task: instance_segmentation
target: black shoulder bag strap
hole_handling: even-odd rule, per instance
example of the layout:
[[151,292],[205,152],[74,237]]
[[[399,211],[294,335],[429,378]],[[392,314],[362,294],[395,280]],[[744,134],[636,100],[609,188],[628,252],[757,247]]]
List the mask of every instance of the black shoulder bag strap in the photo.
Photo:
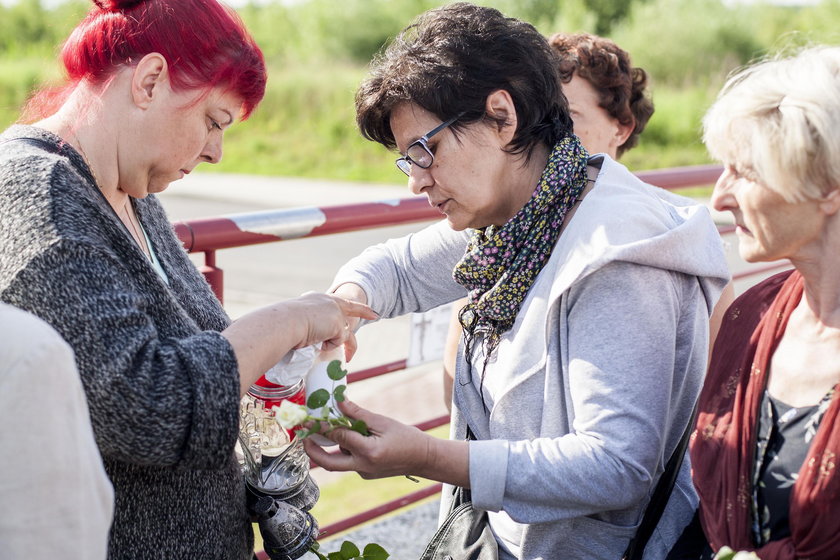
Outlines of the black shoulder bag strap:
[[641,560],[646,546],[663,513],[672,492],[678,474],[680,470],[693,427],[697,410],[696,402],[683,436],[667,463],[665,469],[658,482],[636,534],[629,544],[623,556],[623,560]]

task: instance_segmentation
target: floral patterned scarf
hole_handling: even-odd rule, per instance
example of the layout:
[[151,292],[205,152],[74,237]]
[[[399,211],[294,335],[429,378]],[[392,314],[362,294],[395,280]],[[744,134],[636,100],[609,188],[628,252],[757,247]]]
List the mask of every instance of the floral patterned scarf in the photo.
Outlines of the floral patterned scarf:
[[484,336],[484,367],[499,343],[502,334],[511,329],[527,293],[550,256],[567,213],[578,201],[586,183],[588,154],[575,136],[569,135],[554,146],[545,169],[532,197],[517,214],[502,226],[490,226],[475,230],[463,258],[453,272],[454,280],[469,290],[468,302],[460,312],[459,319],[464,331],[468,357],[472,352],[472,342],[478,333]]
[[803,280],[800,273],[787,271],[772,277],[747,291],[729,307],[719,332],[698,406],[697,424],[690,445],[693,478],[700,498],[700,516],[704,531],[714,551],[725,545],[737,550],[754,550],[762,560],[834,560],[840,557],[840,533],[837,529],[840,512],[840,476],[836,468],[840,451],[840,391],[836,391],[823,417],[791,493],[789,511],[790,537],[772,541],[757,549],[751,538],[751,483],[756,451],[756,430],[761,399],[767,383],[770,362],[793,311],[800,302],[803,292]]

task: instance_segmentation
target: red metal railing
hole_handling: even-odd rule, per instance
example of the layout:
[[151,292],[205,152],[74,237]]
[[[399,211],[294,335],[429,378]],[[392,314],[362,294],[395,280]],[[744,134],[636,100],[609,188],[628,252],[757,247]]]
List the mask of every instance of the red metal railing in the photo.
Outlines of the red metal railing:
[[[175,223],[175,230],[188,252],[204,252],[205,261],[202,271],[218,296],[223,302],[223,272],[215,264],[215,250],[315,236],[340,233],[440,219],[440,213],[428,205],[423,197],[336,206],[291,208],[221,216]],[[714,184],[723,169],[716,165],[709,165],[646,171],[637,174],[642,180],[669,190]],[[336,534],[436,494],[441,487],[438,483],[322,528],[321,537]],[[351,383],[405,369],[407,360],[399,360],[349,374],[347,382]],[[785,261],[751,268],[732,277],[737,280],[768,273],[789,266]],[[448,416],[441,416],[416,424],[419,429],[428,430],[448,423]],[[731,235],[736,229],[732,226],[720,226],[721,235]],[[268,558],[263,551],[256,555],[261,559]]]

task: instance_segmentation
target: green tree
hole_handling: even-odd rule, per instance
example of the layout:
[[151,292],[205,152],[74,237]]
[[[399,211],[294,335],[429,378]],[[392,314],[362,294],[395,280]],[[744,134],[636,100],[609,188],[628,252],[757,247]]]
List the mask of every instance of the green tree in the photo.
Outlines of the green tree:
[[600,35],[607,35],[616,24],[624,20],[629,14],[634,3],[639,3],[643,0],[589,0],[587,4],[588,8],[595,16],[595,24],[594,33]]

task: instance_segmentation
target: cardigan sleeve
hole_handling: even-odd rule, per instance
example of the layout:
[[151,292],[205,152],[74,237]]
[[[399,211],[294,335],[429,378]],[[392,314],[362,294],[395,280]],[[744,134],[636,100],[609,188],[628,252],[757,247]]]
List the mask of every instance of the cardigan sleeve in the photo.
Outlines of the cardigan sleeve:
[[[690,413],[690,404],[685,411],[674,411],[669,403],[679,401],[672,394],[682,393],[686,372],[676,372],[678,337],[691,337],[690,351],[705,352],[703,330],[708,328],[705,304],[698,289],[696,278],[666,270],[615,261],[577,283],[561,301],[561,314],[566,313],[567,332],[549,333],[562,338],[559,347],[565,348],[569,389],[574,418],[571,432],[561,437],[513,441],[470,442],[470,477],[473,503],[490,511],[504,510],[517,522],[537,523],[631,508],[645,499],[664,461],[667,442],[672,441],[673,423]],[[686,326],[679,322],[685,300],[698,311]]]
[[161,336],[155,321],[166,321],[159,309],[165,305],[137,291],[137,282],[118,261],[116,255],[93,244],[63,239],[57,241],[33,259],[20,271],[4,295],[11,303],[35,313],[53,326],[73,348],[87,397],[96,440],[104,458],[150,466],[184,465],[193,468],[218,468],[229,461],[238,432],[239,375],[233,348],[218,331],[201,331],[187,320],[179,336]]

